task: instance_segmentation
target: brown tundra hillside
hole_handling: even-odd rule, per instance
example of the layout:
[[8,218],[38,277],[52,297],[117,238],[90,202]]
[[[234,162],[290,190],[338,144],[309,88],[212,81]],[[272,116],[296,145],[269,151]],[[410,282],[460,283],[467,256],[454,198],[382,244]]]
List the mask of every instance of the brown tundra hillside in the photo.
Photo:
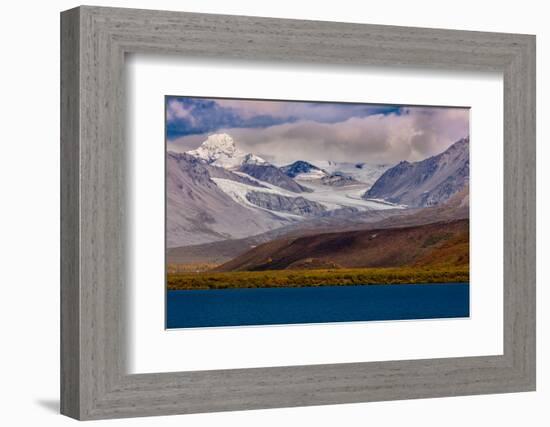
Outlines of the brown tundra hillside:
[[215,271],[254,271],[296,269],[325,269],[348,268],[393,267],[435,267],[439,268],[465,266],[469,266],[469,219],[460,219],[417,226],[325,233],[293,238],[279,239],[262,244],[218,267]]

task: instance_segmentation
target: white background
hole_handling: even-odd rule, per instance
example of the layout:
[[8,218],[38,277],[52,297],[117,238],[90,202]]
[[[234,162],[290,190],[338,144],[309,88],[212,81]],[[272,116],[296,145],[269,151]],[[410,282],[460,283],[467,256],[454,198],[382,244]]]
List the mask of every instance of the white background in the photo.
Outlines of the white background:
[[[58,415],[59,351],[59,146],[59,11],[78,5],[71,1],[32,2],[5,3],[2,13],[3,58],[1,72],[1,137],[0,175],[2,208],[0,212],[1,263],[0,276],[3,289],[0,311],[3,343],[0,355],[3,369],[0,388],[2,407],[0,418],[3,424],[13,426],[23,425],[62,426],[73,422]],[[465,0],[459,2],[421,1],[361,2],[350,0],[335,2],[302,1],[189,0],[185,2],[159,0],[153,1],[96,1],[103,5],[296,18],[493,31],[537,33],[538,119],[538,307],[538,392],[495,395],[299,408],[108,421],[106,425],[136,426],[161,425],[211,426],[304,425],[331,426],[335,425],[436,426],[496,425],[501,426],[547,426],[549,422],[550,376],[547,363],[550,338],[547,326],[550,322],[549,291],[545,288],[550,276],[542,267],[549,256],[548,223],[542,219],[550,215],[549,168],[542,166],[550,161],[549,148],[542,142],[550,138],[548,122],[543,120],[550,115],[548,80],[550,73],[550,30],[543,2],[532,0],[517,2],[485,2]]]
[[[497,73],[444,72],[366,67],[352,71],[336,67],[303,66],[295,67],[270,63],[176,59],[133,54],[127,61],[128,91],[128,118],[132,192],[128,218],[131,224],[130,291],[130,372],[137,373],[376,361],[502,354],[502,239],[503,213],[502,76]],[[164,132],[164,94],[175,94],[273,99],[300,99],[405,104],[470,106],[471,159],[471,302],[469,319],[441,319],[392,322],[369,322],[228,328],[206,328],[164,331],[164,217],[165,149],[162,143]],[[224,350],[222,358],[219,351],[209,351],[213,347]]]

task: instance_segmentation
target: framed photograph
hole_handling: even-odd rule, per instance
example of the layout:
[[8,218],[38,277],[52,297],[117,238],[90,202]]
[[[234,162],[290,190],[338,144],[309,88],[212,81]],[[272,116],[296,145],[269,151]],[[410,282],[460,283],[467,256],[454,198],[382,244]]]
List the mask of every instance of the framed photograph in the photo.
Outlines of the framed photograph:
[[82,420],[526,391],[535,390],[535,36],[95,7],[84,6],[61,13],[61,159],[62,163],[61,404],[61,413]]
[[166,219],[167,265],[166,328],[289,324],[469,317],[469,108],[456,107],[429,107],[348,103],[206,98],[166,96]]

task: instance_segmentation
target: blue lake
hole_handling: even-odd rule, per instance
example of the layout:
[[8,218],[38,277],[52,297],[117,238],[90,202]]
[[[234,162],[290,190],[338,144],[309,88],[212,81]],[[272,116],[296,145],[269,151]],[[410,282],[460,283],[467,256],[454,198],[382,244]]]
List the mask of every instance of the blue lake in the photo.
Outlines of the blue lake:
[[166,299],[166,328],[182,328],[230,326],[289,324],[364,321],[469,317],[469,283],[437,283],[431,284],[303,287],[299,288],[263,288],[241,289],[168,291]]

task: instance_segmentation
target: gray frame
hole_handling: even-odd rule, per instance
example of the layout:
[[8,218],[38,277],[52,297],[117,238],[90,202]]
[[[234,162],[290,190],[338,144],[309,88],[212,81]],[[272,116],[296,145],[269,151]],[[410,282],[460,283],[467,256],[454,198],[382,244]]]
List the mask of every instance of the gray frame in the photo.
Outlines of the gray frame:
[[[91,7],[83,6],[61,14],[61,330],[61,413],[79,419],[93,419],[284,407],[535,390],[535,36],[476,32],[157,11]],[[124,56],[132,51],[236,59],[254,59],[326,64],[410,66],[457,70],[486,70],[504,73],[504,355],[493,356],[359,363],[128,375],[125,370],[125,326],[126,230],[125,221]]]

